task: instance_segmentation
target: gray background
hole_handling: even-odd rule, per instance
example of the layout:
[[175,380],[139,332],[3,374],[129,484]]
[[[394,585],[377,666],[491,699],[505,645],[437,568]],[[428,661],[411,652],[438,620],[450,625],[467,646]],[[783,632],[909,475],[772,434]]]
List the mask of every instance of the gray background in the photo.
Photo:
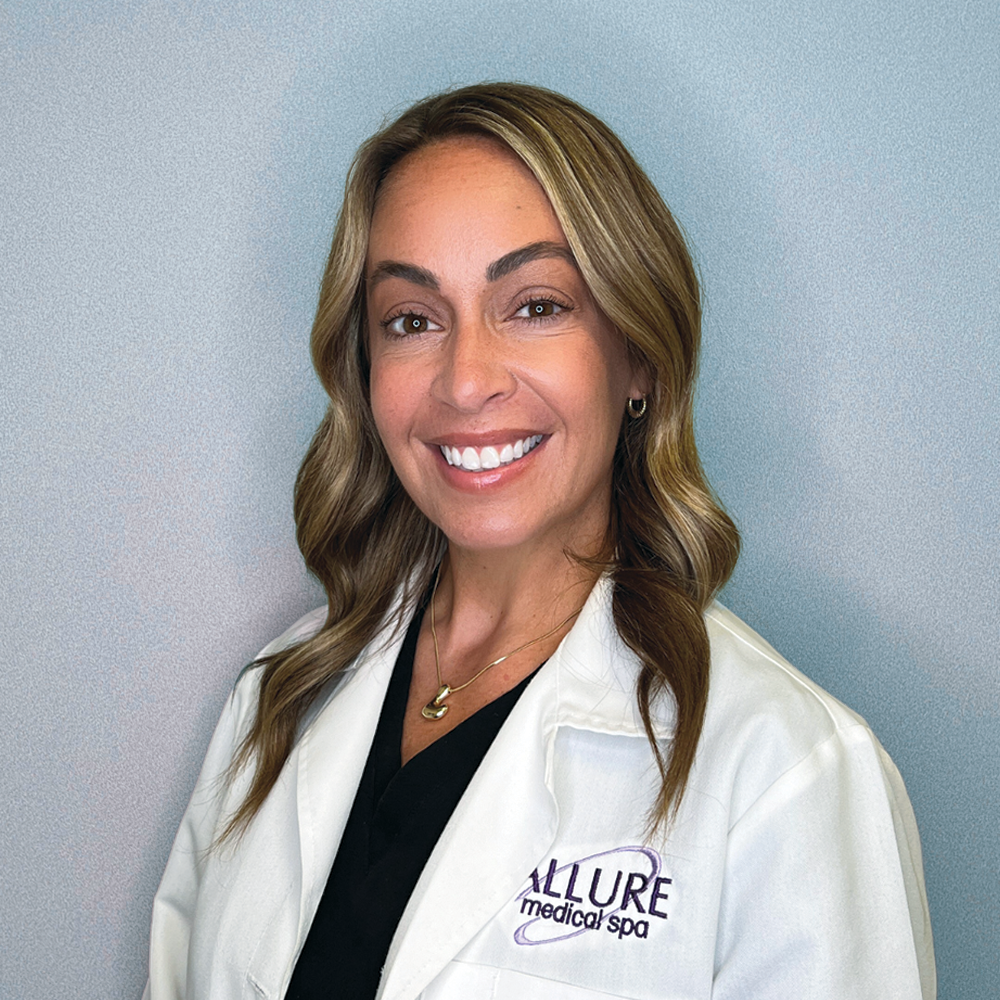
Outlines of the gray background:
[[307,362],[307,332],[350,153],[388,112],[443,86],[506,77],[552,86],[594,108],[628,141],[688,231],[703,273],[708,308],[698,435],[710,476],[745,534],[745,555],[724,599],[795,663],[870,720],[905,776],[921,826],[943,999],[995,998],[1000,977],[1000,685],[998,681],[998,302],[1000,23],[997,3],[677,0],[633,4],[560,0],[321,2],[39,2],[8,4],[0,15],[0,81],[2,581],[0,592],[2,763],[0,993],[4,998],[131,997],[142,989],[150,901],[215,718],[238,669],[273,635],[320,600],[295,551],[289,498],[296,469],[324,402]]

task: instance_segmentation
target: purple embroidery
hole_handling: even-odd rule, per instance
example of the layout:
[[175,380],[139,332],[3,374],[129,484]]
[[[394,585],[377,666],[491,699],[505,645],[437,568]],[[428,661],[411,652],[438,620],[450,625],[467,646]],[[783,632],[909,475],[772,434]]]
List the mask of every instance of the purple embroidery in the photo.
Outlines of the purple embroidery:
[[[607,930],[621,938],[631,936],[646,939],[650,922],[638,915],[667,919],[667,913],[657,906],[669,897],[662,889],[673,881],[660,875],[663,860],[654,849],[637,845],[627,845],[596,853],[561,865],[556,858],[550,859],[543,875],[536,868],[528,878],[528,885],[514,899],[520,903],[520,912],[531,917],[514,931],[514,940],[518,945],[533,946],[567,940],[591,930]],[[607,866],[610,859],[630,855],[629,869]],[[631,864],[641,859],[649,863],[649,870],[631,870]],[[635,917],[618,916],[630,909],[635,911]],[[548,929],[556,933],[552,936],[543,936]],[[604,858],[602,865],[590,864]]]

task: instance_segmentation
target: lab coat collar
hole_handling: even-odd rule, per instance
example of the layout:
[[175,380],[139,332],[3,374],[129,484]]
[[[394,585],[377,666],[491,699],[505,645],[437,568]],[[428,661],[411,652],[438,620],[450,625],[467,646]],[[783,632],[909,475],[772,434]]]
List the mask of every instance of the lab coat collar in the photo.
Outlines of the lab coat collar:
[[[613,616],[613,581],[606,573],[597,581],[577,621],[553,657],[553,666],[559,677],[557,710],[559,723],[583,729],[620,735],[646,736],[636,699],[636,684],[640,669],[639,658],[624,643],[618,633]],[[659,739],[673,736],[676,714],[672,696],[666,692],[654,705],[653,728]]]
[[413,1000],[513,895],[554,841],[558,825],[558,810],[547,780],[555,722],[555,678],[542,670],[525,690],[477,770],[432,853],[415,888],[389,950],[379,1000]]

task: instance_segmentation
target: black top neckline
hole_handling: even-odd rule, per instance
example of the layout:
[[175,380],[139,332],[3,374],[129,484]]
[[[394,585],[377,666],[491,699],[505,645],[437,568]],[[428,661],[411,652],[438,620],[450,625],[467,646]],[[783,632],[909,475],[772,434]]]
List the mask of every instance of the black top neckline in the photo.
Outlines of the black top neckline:
[[[381,798],[395,779],[413,766],[418,770],[449,765],[453,745],[465,743],[460,731],[466,726],[477,727],[496,733],[525,688],[540,668],[541,664],[515,686],[482,707],[428,745],[403,764],[402,759],[402,737],[415,662],[415,655],[423,618],[429,603],[426,595],[417,608],[400,649],[386,695],[372,749],[376,756],[375,769],[375,788],[377,797]],[[422,763],[416,763],[427,754],[431,755]],[[477,719],[483,713],[487,714],[482,720]]]

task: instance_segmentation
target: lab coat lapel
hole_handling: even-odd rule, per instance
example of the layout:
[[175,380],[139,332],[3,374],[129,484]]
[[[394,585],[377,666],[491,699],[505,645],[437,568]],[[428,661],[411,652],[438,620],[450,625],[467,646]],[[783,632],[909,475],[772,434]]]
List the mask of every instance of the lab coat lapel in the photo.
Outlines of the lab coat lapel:
[[275,887],[290,886],[291,893],[265,921],[246,974],[255,996],[280,997],[287,988],[294,964],[323,892],[353,801],[377,724],[391,672],[405,630],[399,629],[385,646],[363,653],[325,699],[308,713],[302,737],[289,759],[294,805],[288,803],[297,818],[298,838],[283,852],[274,851],[269,860],[275,869],[269,876]]
[[[344,830],[371,745],[394,664],[405,635],[405,627],[391,627],[390,638],[365,650],[308,712],[303,723],[303,734],[288,761],[290,779],[288,813],[296,815],[298,839],[290,838],[285,850],[272,850],[268,857],[272,869],[269,878],[276,891],[289,886],[289,896],[281,898],[275,913],[262,908],[260,932],[246,975],[255,995],[277,998],[286,990],[294,964],[317,909]],[[274,802],[270,807],[285,816],[284,803]],[[398,621],[398,607],[390,615],[389,622]],[[255,914],[246,923],[254,926]]]
[[525,690],[488,752],[431,855],[400,922],[387,958],[386,969],[378,996],[382,1000],[409,1000],[417,995],[516,892],[554,841],[558,820],[555,801],[544,779],[555,726],[556,672],[543,670]]
[[297,773],[297,800],[303,885],[299,926],[306,929],[311,924],[341,840],[373,739],[396,657],[405,635],[405,627],[396,628],[389,642],[362,656],[351,669],[351,674],[318,712],[301,739]]

